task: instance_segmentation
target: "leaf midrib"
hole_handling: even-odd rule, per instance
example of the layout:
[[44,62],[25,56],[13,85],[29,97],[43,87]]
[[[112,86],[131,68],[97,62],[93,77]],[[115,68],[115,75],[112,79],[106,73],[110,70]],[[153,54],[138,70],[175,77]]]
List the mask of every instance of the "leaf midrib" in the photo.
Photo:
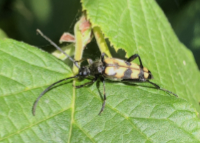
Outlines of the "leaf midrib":
[[74,121],[75,107],[75,100],[76,92],[75,88],[76,82],[77,81],[73,80],[73,93],[72,98],[71,109],[72,109],[71,113],[72,111],[71,116],[71,120],[69,132],[68,143],[70,143],[72,135],[73,125],[73,123],[76,121]]

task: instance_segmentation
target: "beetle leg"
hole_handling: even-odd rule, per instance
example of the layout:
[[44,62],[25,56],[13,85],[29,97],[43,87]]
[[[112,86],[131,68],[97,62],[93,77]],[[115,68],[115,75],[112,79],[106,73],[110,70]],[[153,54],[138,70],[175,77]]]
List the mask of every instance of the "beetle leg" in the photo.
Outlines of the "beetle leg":
[[105,53],[102,53],[101,56],[101,62],[104,62],[104,58],[105,56],[108,57]]
[[140,66],[140,72],[138,76],[139,76],[139,81],[144,82],[145,80],[144,75],[143,66],[140,56],[137,54],[132,55],[130,58],[127,59],[128,62],[134,61],[133,60],[138,57],[139,58]]
[[95,82],[97,82],[95,81],[99,78],[98,77],[94,77],[92,80],[92,81],[86,83],[81,85],[75,86],[76,88],[80,88],[85,86],[88,85],[93,84]]
[[179,96],[174,93],[168,90],[161,88],[160,87],[159,85],[158,87],[158,85],[154,83],[149,81],[150,80],[145,80],[148,82],[153,85],[158,89],[163,90],[161,91],[165,91],[169,93],[174,95],[174,96],[178,97]]
[[104,60],[105,53],[102,53],[101,56],[101,62],[105,61]]
[[129,58],[126,60],[129,62],[133,61],[134,59],[138,57],[139,59],[140,64],[140,68],[143,69],[143,65],[140,57],[138,54],[135,54],[133,55]]
[[102,107],[99,113],[99,115],[102,113],[105,107],[106,98],[105,85],[105,79],[103,78],[101,78],[102,83],[103,81],[104,94],[103,102]]

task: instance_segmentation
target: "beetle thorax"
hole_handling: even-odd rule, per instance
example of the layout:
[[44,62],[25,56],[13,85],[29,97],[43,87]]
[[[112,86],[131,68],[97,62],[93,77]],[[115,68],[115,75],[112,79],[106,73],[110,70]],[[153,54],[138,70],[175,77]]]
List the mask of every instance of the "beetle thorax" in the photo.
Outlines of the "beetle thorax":
[[96,61],[90,65],[89,68],[91,72],[91,76],[92,75],[102,74],[104,72],[105,68],[102,62],[100,61]]

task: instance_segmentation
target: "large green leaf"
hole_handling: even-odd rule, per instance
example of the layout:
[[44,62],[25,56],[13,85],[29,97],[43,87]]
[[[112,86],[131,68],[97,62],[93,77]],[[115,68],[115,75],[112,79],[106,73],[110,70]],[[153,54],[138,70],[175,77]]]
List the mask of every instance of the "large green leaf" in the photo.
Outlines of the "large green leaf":
[[33,102],[41,92],[50,84],[58,80],[72,75],[67,65],[64,64],[50,55],[26,44],[10,40],[1,40],[0,43],[0,108],[0,142],[123,142],[174,142],[199,142],[200,138],[200,123],[195,111],[190,104],[178,98],[158,94],[155,90],[151,90],[144,87],[112,83],[106,83],[106,89],[108,97],[105,110],[101,116],[97,115],[101,107],[101,101],[100,94],[98,90],[102,91],[102,87],[98,88],[99,83],[95,84],[91,87],[87,87],[76,90],[72,87],[72,81],[68,81],[66,84],[62,84],[51,90],[40,100],[36,113],[34,117],[31,112]]
[[[200,142],[200,123],[197,116],[199,109],[197,105],[199,97],[198,89],[199,83],[199,74],[191,54],[178,41],[171,30],[164,16],[155,3],[148,0],[130,2],[132,1],[118,1],[118,3],[111,1],[107,3],[103,0],[95,1],[83,1],[83,5],[88,11],[89,17],[94,26],[99,25],[105,34],[116,48],[123,48],[129,56],[137,51],[141,56],[145,66],[151,70],[155,77],[154,81],[163,87],[173,91],[179,95],[179,99],[170,95],[155,89],[127,84],[110,82],[106,82],[106,86],[107,100],[105,110],[101,116],[97,116],[101,106],[102,83],[98,82],[89,87],[85,87],[80,89],[75,89],[72,85],[72,81],[68,81],[63,84],[62,83],[51,90],[40,100],[36,112],[36,116],[32,116],[31,112],[32,104],[40,93],[50,84],[58,80],[72,75],[70,68],[61,61],[42,51],[23,43],[10,40],[1,40],[0,43],[0,131],[0,142],[159,142]],[[82,81],[77,81],[76,84],[81,84],[88,81],[84,80]],[[123,25],[123,27],[117,27],[113,22]],[[123,19],[125,15],[129,13],[129,18]],[[123,18],[119,21],[121,14]],[[122,23],[126,23],[125,27]],[[104,16],[101,12],[104,11]]]
[[129,142],[133,141],[138,142],[165,142],[169,141],[176,142],[199,142],[200,124],[195,111],[190,104],[181,99],[164,95],[160,95],[154,90],[150,90],[144,87],[134,87],[130,85],[107,83],[106,86],[108,98],[105,110],[101,116],[97,115],[101,107],[101,99],[95,83],[93,86],[75,90],[72,86],[72,82],[68,82],[54,88],[45,95],[41,100],[36,112],[36,116],[32,116],[31,110],[33,102],[41,92],[51,83],[63,78],[70,76],[71,72],[67,66],[50,55],[26,44],[17,42],[12,40],[1,40],[0,43],[0,108],[0,141],[3,142],[89,142]]

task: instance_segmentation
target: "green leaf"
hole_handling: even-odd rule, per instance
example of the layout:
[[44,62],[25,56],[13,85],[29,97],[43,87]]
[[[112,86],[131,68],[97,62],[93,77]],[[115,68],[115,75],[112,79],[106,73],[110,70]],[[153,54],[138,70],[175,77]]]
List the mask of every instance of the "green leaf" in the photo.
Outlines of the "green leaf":
[[[72,76],[70,68],[61,61],[49,54],[21,42],[17,42],[12,40],[0,40],[0,124],[0,142],[159,142],[192,142],[200,142],[200,122],[197,116],[198,100],[199,73],[194,62],[193,57],[178,41],[171,30],[163,14],[154,2],[147,1],[134,1],[134,4],[129,1],[117,1],[110,0],[108,4],[104,0],[94,1],[83,1],[83,5],[88,11],[89,17],[94,25],[98,25],[116,48],[122,47],[129,56],[137,51],[141,55],[144,65],[150,69],[154,75],[155,81],[164,88],[171,90],[178,94],[179,98],[170,95],[156,89],[140,86],[136,86],[119,82],[112,82],[106,81],[106,89],[107,99],[105,109],[101,116],[98,115],[102,102],[100,95],[104,92],[101,82],[98,82],[89,87],[75,89],[72,85],[72,81],[67,81],[62,83],[49,91],[45,95],[40,101],[36,110],[36,116],[32,116],[31,109],[34,101],[44,89],[54,82],[61,79]],[[122,29],[116,27],[112,22],[118,23],[119,16],[114,14],[126,14],[127,2],[129,2],[129,18],[120,20],[126,24]],[[82,81],[76,81],[76,84],[82,84],[88,81],[86,79]],[[139,11],[146,11],[146,19]],[[128,27],[130,22],[137,27]],[[96,13],[96,18],[92,19],[92,13]],[[135,17],[139,20],[129,21],[128,20]],[[108,28],[105,32],[105,26],[103,22],[103,19]],[[158,18],[150,14],[157,14]],[[117,35],[111,33],[119,31]],[[100,14],[103,10],[106,15]],[[109,24],[107,20],[113,19]],[[160,26],[166,26],[163,30]],[[91,12],[90,7],[94,7]],[[111,10],[116,8],[116,11]]]
[[7,37],[6,33],[2,30],[0,28],[0,39],[7,38]]
[[75,90],[72,86],[72,81],[68,81],[59,85],[48,92],[40,101],[34,117],[31,112],[33,102],[44,89],[52,83],[58,80],[72,75],[71,70],[65,64],[49,54],[23,43],[10,40],[0,40],[0,99],[0,142],[168,142],[199,142],[200,138],[200,123],[195,111],[190,104],[178,98],[158,94],[156,90],[150,90],[144,87],[127,85],[120,83],[106,83],[106,92],[108,96],[105,110],[100,117],[97,115],[101,107],[101,100],[98,88],[102,93],[102,86],[99,87],[99,82],[91,86]]
[[[32,116],[31,109],[34,101],[43,90],[52,83],[58,80],[72,75],[71,70],[63,63],[54,57],[49,54],[29,45],[11,40],[0,40],[0,100],[0,142],[38,142],[45,141],[49,140],[50,135],[54,135],[51,131],[54,130],[55,135],[58,134],[55,142],[58,138],[67,136],[61,131],[65,131],[67,127],[63,127],[63,129],[57,128],[58,124],[68,123],[68,118],[64,117],[71,111],[63,112],[71,106],[72,87],[66,84],[52,90],[43,99],[40,105],[44,105],[37,108],[36,117]],[[48,124],[50,124],[52,130],[49,129]],[[54,115],[55,111],[58,115]],[[42,130],[46,130],[44,134]],[[49,115],[50,111],[53,114]]]
[[185,46],[181,44],[172,30],[165,16],[156,3],[156,2],[147,0],[121,1],[117,2],[116,4],[114,0],[109,1],[109,4],[106,0],[96,1],[82,0],[83,7],[87,12],[89,18],[93,26],[99,26],[102,30],[105,35],[109,40],[116,50],[122,48],[127,53],[125,57],[129,57],[135,53],[137,53],[141,56],[144,66],[148,68],[153,73],[154,77],[153,81],[162,87],[174,92],[179,95],[179,97],[184,99],[191,103],[200,113],[200,107],[198,102],[200,101],[200,75],[195,62],[193,56],[189,50],[187,50]]

